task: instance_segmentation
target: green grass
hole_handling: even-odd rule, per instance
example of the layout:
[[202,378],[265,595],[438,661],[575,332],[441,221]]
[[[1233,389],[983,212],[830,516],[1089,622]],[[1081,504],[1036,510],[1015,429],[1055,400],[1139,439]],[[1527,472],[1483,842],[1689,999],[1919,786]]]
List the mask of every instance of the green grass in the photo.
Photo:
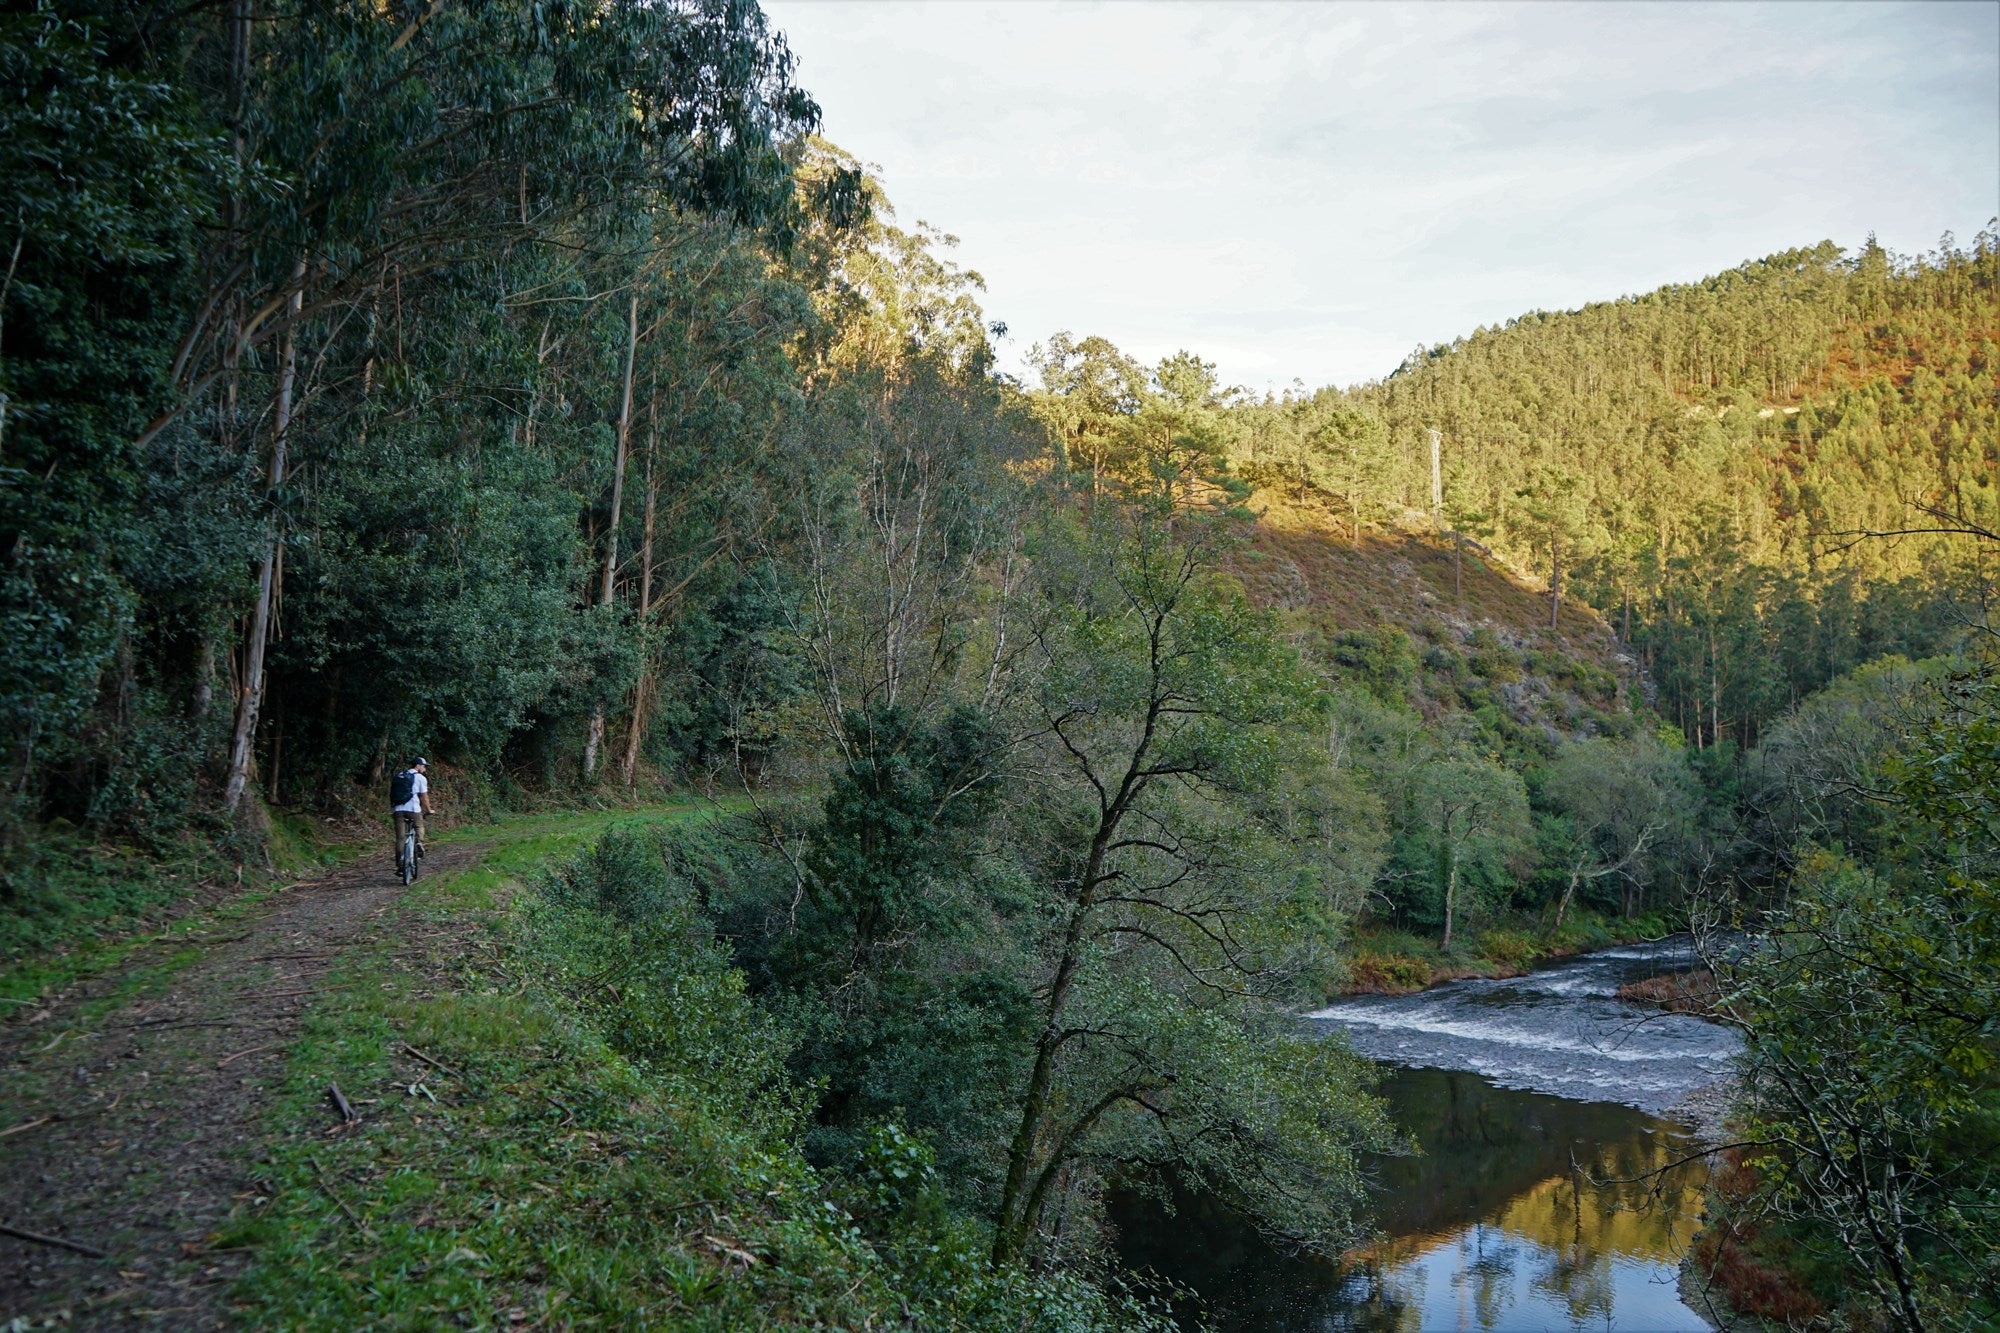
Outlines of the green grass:
[[[410,936],[446,928],[449,940],[427,967],[400,964],[387,944],[352,953],[308,1018],[271,1116],[259,1192],[210,1242],[256,1252],[235,1299],[250,1327],[413,1329],[558,1325],[573,1328],[827,1328],[988,1326],[1027,1330],[1091,1324],[1102,1300],[1082,1285],[993,1272],[965,1241],[926,1242],[918,1265],[888,1263],[795,1148],[803,1104],[783,1080],[783,1042],[742,992],[740,978],[689,923],[630,927],[603,913],[559,906],[525,887],[536,869],[612,829],[699,817],[688,809],[520,820],[473,865],[417,883],[405,904]],[[326,1089],[334,1082],[363,1114],[360,1125],[338,1128]]]
[[[755,1127],[721,1122],[614,1050],[550,979],[562,975],[561,947],[509,907],[530,871],[617,826],[686,819],[697,811],[542,816],[510,824],[504,839],[470,868],[420,881],[411,893],[417,919],[457,922],[447,987],[398,967],[384,948],[355,954],[309,1019],[274,1113],[264,1204],[233,1223],[214,1243],[254,1246],[258,1256],[238,1295],[252,1326],[426,1328],[559,1320],[576,1327],[860,1324],[886,1297],[871,1286],[865,1247],[822,1211],[793,1206],[816,1195],[810,1172],[780,1144],[761,1142]],[[337,1082],[364,1116],[357,1128],[334,1132],[327,1086]],[[411,1046],[452,1068],[446,1074],[408,1053]],[[481,830],[460,830],[449,841],[478,839]]]
[[[211,906],[185,911],[185,899],[198,884],[235,881],[238,870],[192,840],[177,856],[161,858],[94,845],[70,829],[45,829],[8,870],[13,909],[0,912],[0,1001],[14,1008],[85,979],[124,967],[126,974],[110,993],[92,1005],[92,1015],[157,987],[199,952],[141,957],[158,946],[193,945],[266,902],[290,883],[365,856],[389,857],[386,822],[378,838],[330,837],[308,817],[281,812],[272,816],[269,849],[274,872],[246,871],[239,888]],[[586,844],[615,823],[655,823],[709,807],[707,803],[681,803],[576,812],[538,811],[442,830],[433,836],[438,844],[495,843],[489,875],[515,873]],[[468,892],[486,882],[475,877]]]

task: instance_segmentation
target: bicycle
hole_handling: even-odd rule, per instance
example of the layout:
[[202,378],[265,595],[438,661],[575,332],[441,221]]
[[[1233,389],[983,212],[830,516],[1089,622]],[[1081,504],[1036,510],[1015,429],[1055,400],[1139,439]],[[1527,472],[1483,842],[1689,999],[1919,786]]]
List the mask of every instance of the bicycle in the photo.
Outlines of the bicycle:
[[421,855],[419,851],[415,819],[407,820],[397,855],[397,867],[404,886],[409,886],[419,876]]

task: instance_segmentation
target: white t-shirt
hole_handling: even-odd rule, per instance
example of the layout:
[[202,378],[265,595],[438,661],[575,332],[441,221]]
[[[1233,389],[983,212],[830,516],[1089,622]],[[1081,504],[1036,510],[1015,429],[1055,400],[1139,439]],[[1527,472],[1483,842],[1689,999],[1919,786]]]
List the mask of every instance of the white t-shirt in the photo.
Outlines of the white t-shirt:
[[421,797],[428,792],[428,784],[425,775],[418,772],[412,774],[413,781],[411,798],[405,802],[392,808],[393,813],[416,813],[421,811]]

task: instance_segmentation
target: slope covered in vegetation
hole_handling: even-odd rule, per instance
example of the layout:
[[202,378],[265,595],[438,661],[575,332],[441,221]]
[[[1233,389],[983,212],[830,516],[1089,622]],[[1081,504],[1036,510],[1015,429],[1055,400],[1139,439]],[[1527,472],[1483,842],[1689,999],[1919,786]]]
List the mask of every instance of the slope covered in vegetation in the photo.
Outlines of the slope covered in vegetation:
[[2000,528],[2000,428],[1993,391],[2000,367],[2000,235],[1988,230],[1963,250],[1947,236],[1934,254],[1898,259],[1871,242],[1852,257],[1829,243],[1772,256],[1706,280],[1565,313],[1533,314],[1414,355],[1396,375],[1355,395],[1379,415],[1403,462],[1380,495],[1386,503],[1427,508],[1424,431],[1443,434],[1446,525],[1482,529],[1520,564],[1554,576],[1618,621],[1661,689],[1661,711],[1698,744],[1753,741],[1771,717],[1857,664],[1887,652],[1925,656],[1992,600],[1994,573],[1966,532]]
[[[1082,1325],[1125,1317],[1086,1285],[1107,1272],[1100,1202],[1111,1185],[1200,1190],[1283,1239],[1332,1251],[1361,1233],[1359,1154],[1394,1142],[1364,1065],[1340,1041],[1301,1037],[1290,1015],[1360,973],[1353,930],[1396,931],[1446,965],[1478,948],[1519,961],[1604,917],[1653,927],[1733,884],[1758,908],[1823,881],[1826,797],[1805,775],[1861,686],[1810,693],[1892,650],[1923,658],[1954,648],[1987,599],[1994,490],[1995,236],[1913,261],[1820,246],[1687,286],[1477,333],[1368,386],[1256,401],[1188,350],[1143,367],[1100,338],[1049,337],[1028,386],[998,373],[979,286],[939,231],[906,229],[856,159],[824,142],[781,35],[735,0],[139,6],[71,0],[1,17],[0,177],[13,227],[0,337],[0,948],[16,963],[259,860],[273,806],[319,817],[377,809],[387,772],[425,751],[477,800],[631,798],[672,783],[738,792],[742,813],[606,849],[551,880],[512,945],[532,1012],[463,1015],[507,1078],[605,1081],[602,1118],[647,1136],[686,1112],[745,1231],[670,1260],[693,1183],[593,1162],[581,1203],[535,1202],[562,1236],[660,1260],[595,1269],[605,1319],[681,1301],[717,1320],[751,1308],[708,1283],[750,1231],[816,1275],[759,1306],[775,1319],[866,1318],[929,1252],[930,1310],[1062,1285]],[[840,1217],[748,1199],[757,1160],[875,1236],[851,1255]],[[1856,814],[1852,845],[1898,894],[1918,852]],[[502,1096],[478,1125],[505,1168],[528,1110]],[[386,1157],[358,1175],[421,1246]],[[630,1187],[630,1229],[599,1234],[589,1201]],[[525,1283],[561,1264],[497,1240]],[[727,1087],[694,1089],[695,1065],[741,1058]],[[552,1073],[515,1048],[542,1043],[576,1058]],[[937,1176],[904,1199],[892,1162]]]

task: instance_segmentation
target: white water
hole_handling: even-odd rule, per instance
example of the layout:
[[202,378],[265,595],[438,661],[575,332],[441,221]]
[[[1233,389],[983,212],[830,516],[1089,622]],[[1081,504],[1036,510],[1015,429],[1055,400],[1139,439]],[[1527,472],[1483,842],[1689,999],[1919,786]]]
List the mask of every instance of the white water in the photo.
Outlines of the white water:
[[1614,992],[1622,983],[1693,964],[1685,939],[1603,950],[1512,980],[1461,980],[1410,996],[1354,996],[1308,1016],[1346,1031],[1357,1052],[1393,1064],[1476,1072],[1498,1085],[1584,1101],[1616,1102],[1653,1112],[1665,1110],[1690,1092],[1725,1075],[1739,1043],[1731,1030],[1691,1016],[1665,1014],[1618,1000]]

